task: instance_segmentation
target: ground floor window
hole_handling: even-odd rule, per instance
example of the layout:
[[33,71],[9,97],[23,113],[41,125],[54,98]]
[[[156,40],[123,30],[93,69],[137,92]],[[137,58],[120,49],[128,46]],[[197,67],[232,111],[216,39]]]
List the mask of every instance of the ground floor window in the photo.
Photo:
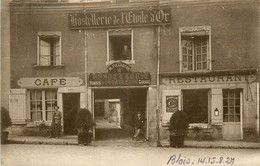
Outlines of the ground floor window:
[[208,90],[201,89],[199,90],[184,90],[182,91],[183,95],[183,109],[186,113],[188,117],[189,123],[208,123]]
[[223,90],[223,121],[226,122],[240,122],[240,94],[241,90],[237,89],[230,89],[226,90]]
[[43,121],[41,120],[47,121],[51,121],[52,117],[52,113],[54,110],[53,106],[57,105],[57,90],[30,90],[30,117],[32,121]]

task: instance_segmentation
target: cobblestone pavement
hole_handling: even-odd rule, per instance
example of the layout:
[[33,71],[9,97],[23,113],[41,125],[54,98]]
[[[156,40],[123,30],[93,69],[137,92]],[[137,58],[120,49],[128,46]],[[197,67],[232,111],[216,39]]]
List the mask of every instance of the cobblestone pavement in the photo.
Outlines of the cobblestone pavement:
[[259,166],[260,160],[259,156],[260,154],[260,149],[207,149],[185,148],[178,149],[162,147],[163,148],[151,147],[123,147],[101,146],[83,146],[61,145],[36,145],[14,144],[8,144],[6,145],[2,145],[1,162],[1,166],[75,166],[148,166],[155,166],[178,165],[194,165],[203,166],[207,165],[218,166]]

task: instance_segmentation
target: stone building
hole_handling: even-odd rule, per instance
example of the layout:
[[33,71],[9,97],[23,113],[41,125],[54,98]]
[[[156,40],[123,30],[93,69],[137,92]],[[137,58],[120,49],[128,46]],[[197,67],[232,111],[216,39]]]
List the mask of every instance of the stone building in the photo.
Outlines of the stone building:
[[101,135],[107,135],[115,130],[127,133],[132,132],[135,115],[139,111],[147,120],[143,135],[152,141],[167,138],[168,134],[167,128],[170,116],[179,108],[188,114],[190,126],[189,136],[193,139],[196,134],[210,132],[215,139],[230,139],[235,140],[246,139],[247,133],[255,135],[259,132],[259,77],[258,73],[259,61],[259,2],[253,1],[191,1],[187,2],[163,0],[157,1],[125,0],[39,0],[25,1],[15,0],[10,3],[11,75],[9,95],[9,108],[13,124],[12,130],[17,133],[30,129],[35,129],[43,120],[49,125],[52,116],[53,106],[57,104],[62,112],[63,116],[63,131],[65,135],[75,134],[75,117],[80,107],[87,107],[92,113],[97,123],[94,137],[98,140]]

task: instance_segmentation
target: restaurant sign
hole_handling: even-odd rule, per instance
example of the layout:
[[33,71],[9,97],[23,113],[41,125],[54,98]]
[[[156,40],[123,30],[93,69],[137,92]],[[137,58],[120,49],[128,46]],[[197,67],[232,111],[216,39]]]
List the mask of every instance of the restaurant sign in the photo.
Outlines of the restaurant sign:
[[92,86],[120,86],[139,85],[149,85],[151,82],[151,76],[149,72],[131,72],[130,69],[131,67],[125,63],[119,62],[120,63],[115,63],[108,66],[108,72],[106,73],[90,73],[89,76],[89,85]]
[[20,78],[22,79],[18,80],[18,84],[20,87],[29,88],[50,88],[59,87],[76,86],[80,86],[83,82],[83,80],[81,78],[77,77],[42,77],[40,78]]
[[256,75],[252,74],[253,75],[241,74],[230,74],[226,75],[218,75],[200,76],[175,76],[163,77],[161,81],[163,85],[164,84],[197,84],[214,83],[240,83],[245,82],[249,83],[250,82],[254,82],[256,79]]
[[87,12],[69,13],[69,28],[72,29],[96,28],[110,27],[125,26],[145,25],[145,26],[149,25],[153,25],[170,24],[171,18],[171,10],[169,9],[159,9],[161,10],[156,9],[150,10],[151,9],[148,9],[144,10],[129,10],[117,11],[95,12]]

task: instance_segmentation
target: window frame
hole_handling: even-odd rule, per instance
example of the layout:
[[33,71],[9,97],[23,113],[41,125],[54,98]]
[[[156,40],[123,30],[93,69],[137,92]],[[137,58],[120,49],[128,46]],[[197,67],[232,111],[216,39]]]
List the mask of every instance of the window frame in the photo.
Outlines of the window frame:
[[[211,47],[211,27],[209,26],[196,26],[192,27],[183,27],[179,28],[179,68],[180,72],[195,72],[208,71],[212,70],[212,64]],[[193,58],[192,56],[192,61],[193,67],[192,65],[192,70],[183,70],[183,63],[182,46],[182,40],[185,35],[182,34],[185,32],[198,33],[202,31],[204,31],[208,33],[207,47],[208,51],[207,60],[207,69],[194,70],[197,68],[197,61],[195,61],[195,57],[197,59],[195,52],[195,46],[193,46],[192,52]],[[200,37],[205,36],[203,35],[197,35]],[[195,45],[194,42],[193,45]]]
[[[37,64],[34,66],[48,67],[63,66],[62,61],[62,48],[61,50],[62,44],[62,37],[61,32],[38,32],[37,37]],[[41,37],[45,37],[43,36],[59,36],[59,63],[47,65],[41,65],[40,60],[40,43]]]
[[[242,121],[242,108],[243,104],[242,106],[243,99],[242,94],[243,96],[243,90],[241,89],[223,89],[222,91],[223,95],[222,99],[223,103],[223,123],[241,123]],[[233,114],[228,113],[230,112],[229,110],[230,106],[229,102],[230,99],[234,100],[234,102],[233,106],[230,107],[233,107],[234,109]],[[236,113],[236,109],[238,106],[237,104],[236,106],[236,100],[237,100],[239,99],[239,114]],[[234,93],[234,97],[233,98],[229,98],[229,93],[232,91]],[[225,91],[228,92],[228,97],[226,98],[224,97],[224,93]],[[232,116],[234,117],[233,121],[229,121],[231,115]],[[239,98],[237,98],[236,96],[236,92],[240,93],[239,94]],[[224,113],[224,108],[227,108],[227,114]],[[237,116],[239,116],[239,121],[236,121],[235,118]],[[224,105],[224,100],[227,100],[227,105]],[[224,116],[227,116],[228,118],[228,119],[226,122]]]
[[[129,29],[129,28],[127,29],[111,29],[107,30],[107,56],[106,65],[110,65],[114,63],[121,62],[128,64],[135,64],[134,56],[133,41],[134,37],[132,36],[134,36],[133,29]],[[121,31],[131,31],[131,59],[129,60],[110,60],[110,42],[109,35],[110,37],[109,33],[112,32],[118,32]]]
[[[57,103],[53,105],[57,105],[58,101],[58,90],[56,89],[30,89],[29,92],[29,119],[32,120],[30,121],[35,123],[43,121],[47,122],[51,122],[52,118],[49,121],[47,118],[47,112],[54,112],[54,109],[50,110],[47,110],[47,107],[46,102],[49,101],[55,102]],[[39,91],[41,94],[41,101],[42,109],[40,110],[32,110],[31,107],[31,101],[35,101],[36,100],[31,100],[31,92],[32,92],[36,93],[34,92]],[[56,91],[56,98],[52,99],[46,99],[46,92],[48,91]],[[34,122],[31,115],[32,112],[36,112],[36,119]],[[37,112],[41,112],[41,118],[39,121],[37,118]],[[51,114],[52,116],[52,113]]]

